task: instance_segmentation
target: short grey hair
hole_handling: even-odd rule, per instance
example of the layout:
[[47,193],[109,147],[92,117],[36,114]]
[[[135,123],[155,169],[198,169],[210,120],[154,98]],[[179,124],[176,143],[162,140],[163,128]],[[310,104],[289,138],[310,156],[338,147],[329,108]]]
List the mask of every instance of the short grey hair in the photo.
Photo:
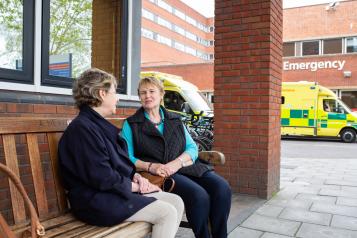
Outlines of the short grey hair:
[[107,92],[109,91],[112,84],[114,84],[115,88],[117,87],[117,81],[115,77],[111,74],[99,69],[95,68],[91,68],[83,72],[79,77],[74,80],[72,89],[74,101],[75,101],[75,105],[79,108],[83,105],[94,106],[100,106],[102,102],[99,94],[99,90],[104,90]]

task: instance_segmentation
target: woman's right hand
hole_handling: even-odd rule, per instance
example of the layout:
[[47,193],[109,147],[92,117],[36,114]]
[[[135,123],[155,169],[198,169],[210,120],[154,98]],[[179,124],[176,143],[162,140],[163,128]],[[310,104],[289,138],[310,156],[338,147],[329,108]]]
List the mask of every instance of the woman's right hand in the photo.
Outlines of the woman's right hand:
[[169,172],[165,165],[163,164],[158,163],[154,163],[150,166],[150,170],[149,172],[155,175],[161,176],[162,177],[166,177],[170,176]]

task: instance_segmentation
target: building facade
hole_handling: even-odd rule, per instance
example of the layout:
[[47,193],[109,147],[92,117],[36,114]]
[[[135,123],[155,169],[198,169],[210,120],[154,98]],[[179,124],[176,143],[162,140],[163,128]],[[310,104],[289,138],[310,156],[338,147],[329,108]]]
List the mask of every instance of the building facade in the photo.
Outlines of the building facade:
[[141,67],[149,67],[166,65],[189,64],[212,62],[214,55],[213,56],[214,34],[213,36],[214,27],[213,18],[207,18],[197,12],[182,2],[175,0],[142,0],[142,23],[141,30],[142,34],[141,43]]
[[343,1],[325,4],[285,9],[283,11],[284,22],[283,25],[283,81],[287,82],[302,81],[311,81],[316,82],[331,89],[352,109],[357,109],[357,16],[356,12],[357,6],[357,1]]

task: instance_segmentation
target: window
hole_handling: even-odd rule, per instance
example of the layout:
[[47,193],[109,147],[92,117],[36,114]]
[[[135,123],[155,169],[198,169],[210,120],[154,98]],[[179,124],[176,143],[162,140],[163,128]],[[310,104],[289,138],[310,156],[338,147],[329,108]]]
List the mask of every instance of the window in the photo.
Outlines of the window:
[[164,105],[167,109],[177,111],[182,111],[182,106],[185,101],[179,93],[174,91],[170,91],[166,90],[165,92],[164,99]]
[[310,41],[306,42],[302,42],[302,54],[303,56],[310,55],[319,55],[320,50],[319,52],[320,47],[319,45],[319,41]]
[[178,42],[174,42],[174,48],[176,49],[184,52],[185,50],[185,46],[182,44]]
[[188,16],[186,16],[186,21],[191,24],[195,26],[197,25],[197,24],[196,20]]
[[357,109],[357,91],[342,91],[341,94],[341,98],[342,100],[346,105],[352,109],[352,111],[356,111]]
[[154,39],[154,32],[151,31],[144,28],[142,28],[141,31],[142,36],[150,39]]
[[346,52],[349,53],[357,52],[357,37],[349,37],[351,38],[346,38]]
[[29,84],[33,83],[33,47],[34,43],[33,43],[34,7],[34,0],[29,0],[25,1],[19,0],[14,0],[10,1],[0,2],[0,80],[3,81],[29,83]]
[[210,26],[209,28],[209,32],[214,32],[214,26]]
[[[99,40],[92,38],[92,0],[73,1],[51,0],[42,0],[42,27],[41,84],[47,86],[51,86],[68,88],[72,87],[73,78],[78,77],[80,73],[89,68],[94,64],[97,68],[100,63],[98,58],[105,59],[101,61],[108,61],[113,62],[112,68],[112,72],[118,79],[118,92],[122,93],[126,93],[127,68],[127,45],[128,40],[127,36],[128,28],[128,0],[120,1],[120,5],[116,5],[112,10],[112,15],[96,15],[99,19],[114,19],[121,16],[120,24],[114,24],[118,29],[105,29],[104,32],[111,32],[115,30],[116,33],[108,47],[114,51],[111,55],[100,49],[108,46],[102,44],[98,44]],[[92,42],[96,44],[95,50],[96,58],[92,58]],[[96,32],[97,36],[103,33]],[[121,49],[116,51],[119,47]]]
[[177,9],[174,9],[174,13],[175,15],[183,20],[185,20],[185,14]]
[[43,33],[42,38],[43,42],[42,49],[42,85],[62,86],[70,88],[72,84],[72,78],[77,77],[86,69],[91,68],[92,18],[92,0],[76,1],[69,5],[68,2],[59,0],[48,0],[43,2]]
[[209,58],[210,60],[214,60],[214,54],[209,54]]
[[168,21],[160,17],[157,18],[157,23],[160,25],[170,29],[172,28],[172,24]]
[[155,15],[151,12],[144,9],[142,9],[142,15],[143,17],[152,21],[154,21],[155,17]]
[[157,41],[160,43],[167,45],[171,47],[172,43],[172,40],[168,38],[161,35],[157,35]]
[[214,41],[212,40],[210,40],[209,43],[210,46],[214,46]]
[[342,53],[342,39],[340,38],[338,39],[327,39],[323,40],[323,54],[335,54]]
[[325,112],[332,113],[337,113],[344,114],[349,113],[346,110],[344,106],[341,102],[334,99],[324,99],[323,102],[323,109]]
[[174,25],[174,31],[184,36],[185,36],[185,30],[182,28],[176,25]]
[[196,56],[196,50],[190,47],[186,46],[185,48],[185,52],[192,55]]
[[195,35],[190,32],[186,31],[186,37],[194,41],[198,40],[197,39],[196,35]]
[[162,0],[158,0],[158,6],[159,6],[164,9],[172,13],[172,7],[164,1]]
[[291,42],[287,43],[283,43],[283,57],[286,57],[295,56],[295,42]]

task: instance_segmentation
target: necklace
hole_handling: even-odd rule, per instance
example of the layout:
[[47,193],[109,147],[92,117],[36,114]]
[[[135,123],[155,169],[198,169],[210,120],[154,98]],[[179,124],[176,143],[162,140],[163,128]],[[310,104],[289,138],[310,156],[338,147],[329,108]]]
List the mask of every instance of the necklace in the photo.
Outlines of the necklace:
[[160,120],[160,121],[156,123],[151,121],[157,128],[161,123],[162,125],[163,120]]

